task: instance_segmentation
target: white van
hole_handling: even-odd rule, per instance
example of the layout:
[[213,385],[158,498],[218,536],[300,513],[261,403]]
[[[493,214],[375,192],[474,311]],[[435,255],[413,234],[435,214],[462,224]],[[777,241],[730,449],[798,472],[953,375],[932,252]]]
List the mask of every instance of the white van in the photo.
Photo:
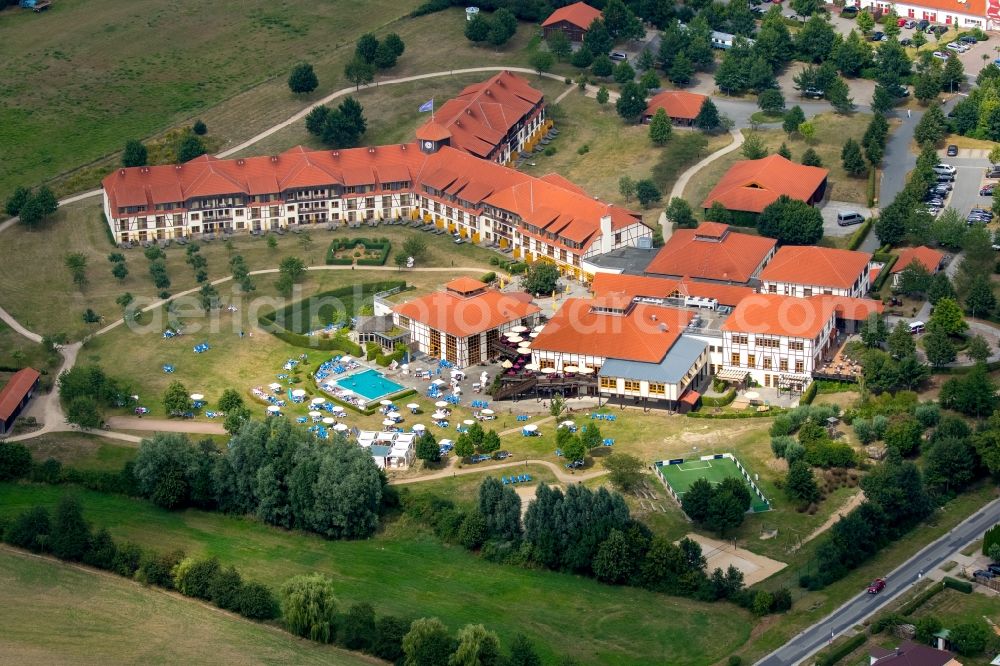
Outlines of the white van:
[[853,211],[840,211],[837,215],[837,224],[840,226],[847,226],[864,223],[865,219],[860,213]]
[[925,323],[921,321],[913,321],[908,326],[910,334],[919,334],[925,331]]

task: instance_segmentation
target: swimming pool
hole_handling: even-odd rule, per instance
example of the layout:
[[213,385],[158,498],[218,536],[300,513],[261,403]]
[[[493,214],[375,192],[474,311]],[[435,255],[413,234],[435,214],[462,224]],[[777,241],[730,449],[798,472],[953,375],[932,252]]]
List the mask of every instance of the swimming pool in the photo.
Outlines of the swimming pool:
[[369,401],[375,401],[402,390],[404,386],[385,378],[381,373],[372,369],[368,369],[336,380],[336,384],[341,387],[350,390]]

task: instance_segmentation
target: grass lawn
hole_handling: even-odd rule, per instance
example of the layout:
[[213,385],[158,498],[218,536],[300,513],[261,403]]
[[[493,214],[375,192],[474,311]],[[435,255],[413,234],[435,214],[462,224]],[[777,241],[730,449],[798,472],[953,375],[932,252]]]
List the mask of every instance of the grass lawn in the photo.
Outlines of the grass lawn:
[[[681,499],[695,481],[702,479],[708,480],[713,486],[730,477],[742,480],[742,476],[735,462],[728,458],[713,460],[688,460],[683,463],[663,466],[660,470],[667,481]],[[769,506],[754,495],[752,505],[754,511],[767,511]]]
[[[251,521],[198,511],[166,512],[144,502],[78,490],[86,515],[95,526],[107,526],[115,536],[162,550],[181,548],[190,554],[217,555],[225,565],[234,565],[247,577],[275,587],[296,574],[318,571],[332,575],[342,604],[371,600],[377,611],[406,617],[437,616],[453,630],[468,622],[483,622],[507,643],[515,632],[522,631],[543,647],[547,658],[567,654],[587,662],[613,664],[712,664],[732,653],[750,637],[751,620],[745,612],[731,605],[705,604],[632,589],[607,586],[576,576],[492,565],[457,547],[448,546],[399,521],[374,538],[362,541],[325,541],[317,537],[270,528]],[[64,489],[49,486],[0,484],[0,516],[11,516],[33,505],[53,506]]]
[[33,342],[19,334],[4,322],[0,320],[0,366],[9,368],[29,366],[39,370],[53,370],[57,369],[59,361],[58,355],[48,353],[42,344]]
[[[115,163],[126,138],[150,138],[200,117],[207,123],[210,137],[220,146],[232,145],[284,119],[325,94],[350,85],[343,74],[343,66],[353,55],[355,41],[363,32],[399,33],[407,47],[397,66],[382,75],[388,78],[476,65],[526,65],[532,28],[524,24],[504,50],[474,47],[463,35],[465,17],[461,7],[411,20],[406,14],[420,3],[415,0],[313,3],[291,0],[280,7],[252,0],[233,13],[186,0],[167,8],[151,0],[122,4],[106,0],[65,0],[41,15],[15,10],[5,11],[0,36],[10,54],[0,80],[6,103],[0,111],[0,145],[10,157],[0,167],[0,198],[5,198],[16,184],[34,184],[87,164],[55,183],[59,194],[91,188]],[[288,71],[299,60],[313,63],[321,86],[303,98],[289,93],[286,82]],[[115,58],[107,58],[106,43],[115,43]]]
[[[840,153],[844,143],[849,137],[859,141],[867,126],[869,116],[865,114],[856,114],[845,116],[829,113],[817,115],[813,121],[816,128],[816,136],[811,146],[796,134],[792,139],[780,128],[769,128],[756,131],[769,153],[774,154],[784,141],[792,154],[792,160],[798,162],[807,148],[812,147],[819,155],[825,168],[830,170],[827,191],[827,199],[865,204],[867,200],[865,179],[847,177],[842,167]],[[683,196],[697,208],[725,173],[735,162],[745,159],[740,149],[717,159],[690,179]],[[748,134],[750,130],[744,130],[744,135]]]
[[135,458],[137,451],[137,445],[117,440],[107,439],[85,433],[69,432],[61,432],[42,435],[22,442],[30,451],[34,462],[41,463],[51,458],[57,460],[65,466],[87,471],[120,471],[125,464]]
[[[18,225],[5,231],[5,242],[18,251],[8,253],[4,262],[0,262],[0,304],[27,328],[41,334],[62,332],[77,340],[97,327],[83,323],[82,314],[87,307],[92,308],[109,322],[121,316],[115,299],[124,292],[130,292],[137,299],[155,300],[157,292],[148,273],[149,263],[139,248],[124,251],[129,274],[121,284],[111,276],[107,255],[114,250],[109,241],[99,202],[94,200],[73,204],[62,209],[38,231],[30,231]],[[234,237],[232,254],[243,255],[251,271],[277,267],[283,257],[295,255],[302,258],[307,265],[324,265],[327,247],[334,237],[384,237],[390,239],[392,255],[409,236],[420,235],[427,241],[427,258],[417,266],[460,267],[482,266],[476,277],[491,269],[487,261],[497,254],[472,244],[454,245],[448,237],[440,237],[401,227],[376,227],[351,230],[341,229],[333,232],[320,228],[309,234],[310,243],[305,240],[306,234],[279,236],[276,249],[268,248],[264,241],[248,235]],[[166,249],[168,275],[171,280],[170,292],[175,293],[196,287],[194,272],[185,261],[185,250],[178,245]],[[230,275],[230,251],[224,244],[217,241],[201,245],[210,281]],[[89,283],[82,292],[72,285],[69,272],[64,268],[64,257],[71,252],[82,252],[87,258]],[[257,297],[274,296],[275,275],[256,276]],[[304,287],[313,282],[349,284],[353,279],[329,270],[314,280],[311,275]],[[390,271],[368,271],[376,280],[395,279],[395,272]],[[231,294],[231,283],[218,286],[221,295]],[[442,282],[440,273],[434,280]],[[386,265],[392,267],[391,258]]]
[[0,552],[0,587],[5,603],[0,604],[0,621],[5,626],[0,639],[0,650],[6,662],[27,664],[164,663],[206,664],[230,663],[251,664],[361,664],[382,663],[355,653],[298,639],[274,628],[246,621],[203,604],[114,576],[3,548]]

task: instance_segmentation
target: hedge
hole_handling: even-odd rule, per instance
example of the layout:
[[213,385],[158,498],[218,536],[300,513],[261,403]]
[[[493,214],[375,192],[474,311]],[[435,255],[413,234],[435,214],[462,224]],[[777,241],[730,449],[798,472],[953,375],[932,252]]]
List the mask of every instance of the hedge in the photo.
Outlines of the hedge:
[[815,381],[810,384],[800,400],[800,404],[811,404],[815,398],[818,392],[819,387]]
[[766,412],[747,411],[735,412],[714,413],[706,412],[688,412],[687,416],[692,418],[713,419],[737,419],[760,418],[767,418],[775,416],[786,410],[772,409]]
[[832,666],[862,645],[867,641],[867,634],[863,632],[851,637],[828,652],[819,656],[816,660],[816,666]]
[[702,405],[706,407],[720,407],[729,405],[736,398],[736,389],[734,387],[720,397],[710,397],[702,396],[701,401]]
[[[312,308],[326,299],[351,299],[347,305],[356,305],[353,300],[358,286],[360,286],[362,298],[366,298],[374,294],[395,289],[402,289],[406,287],[406,282],[402,280],[385,280],[354,285],[317,293],[303,300],[294,302],[279,310],[274,310],[259,317],[258,321],[265,330],[273,328],[288,331],[294,335],[300,335],[282,325],[277,323],[280,317],[281,321],[287,323],[297,311],[301,312],[305,307],[309,306],[307,324],[311,324],[313,319]],[[285,340],[292,344],[308,347],[312,344],[301,344]],[[318,308],[317,317],[322,309]],[[340,347],[329,347],[334,350]]]
[[899,613],[904,616],[910,616],[925,603],[931,598],[943,590],[946,586],[934,584],[920,593],[915,597],[901,606],[899,609]]
[[361,244],[367,250],[377,250],[381,253],[377,258],[369,259],[361,258],[357,259],[357,265],[376,266],[384,265],[388,257],[391,245],[388,239],[383,238],[379,239],[357,238],[350,239],[342,238],[335,238],[331,242],[327,252],[326,263],[330,265],[345,265],[354,263],[354,258],[335,258],[334,253],[340,250],[351,249]]
[[873,225],[875,217],[870,217],[853,233],[848,243],[847,250],[856,250],[863,242]]
[[879,292],[886,281],[890,277],[890,272],[894,264],[898,257],[895,255],[890,255],[888,260],[881,270],[875,281],[871,287],[871,292]]
[[362,355],[362,347],[344,336],[327,337],[298,334],[287,330],[272,322],[267,322],[267,326],[270,328],[269,332],[279,339],[293,346],[328,351],[341,351],[351,355],[358,356]]
[[962,593],[968,594],[972,593],[973,589],[972,583],[949,577],[943,577],[943,584],[944,586]]
[[981,551],[983,555],[989,555],[989,550],[992,545],[996,543],[1000,543],[1000,525],[994,525],[994,526],[986,530],[984,534]]

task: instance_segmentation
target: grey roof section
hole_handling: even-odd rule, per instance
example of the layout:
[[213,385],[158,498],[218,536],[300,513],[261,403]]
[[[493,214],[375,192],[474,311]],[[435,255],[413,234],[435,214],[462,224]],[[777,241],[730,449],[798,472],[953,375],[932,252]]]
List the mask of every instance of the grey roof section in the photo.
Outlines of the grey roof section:
[[660,363],[648,363],[616,359],[607,359],[597,374],[602,377],[617,377],[661,383],[678,383],[708,346],[706,342],[682,334],[674,344]]
[[389,455],[391,451],[391,447],[383,445],[372,445],[369,447],[370,453],[373,457],[385,457]]
[[357,317],[355,330],[360,333],[384,333],[390,331],[394,326],[391,315],[370,315],[366,316],[362,315]]
[[615,249],[607,253],[588,258],[586,261],[597,266],[632,274],[643,274],[646,268],[658,252],[659,248],[651,248],[647,249],[629,246]]

